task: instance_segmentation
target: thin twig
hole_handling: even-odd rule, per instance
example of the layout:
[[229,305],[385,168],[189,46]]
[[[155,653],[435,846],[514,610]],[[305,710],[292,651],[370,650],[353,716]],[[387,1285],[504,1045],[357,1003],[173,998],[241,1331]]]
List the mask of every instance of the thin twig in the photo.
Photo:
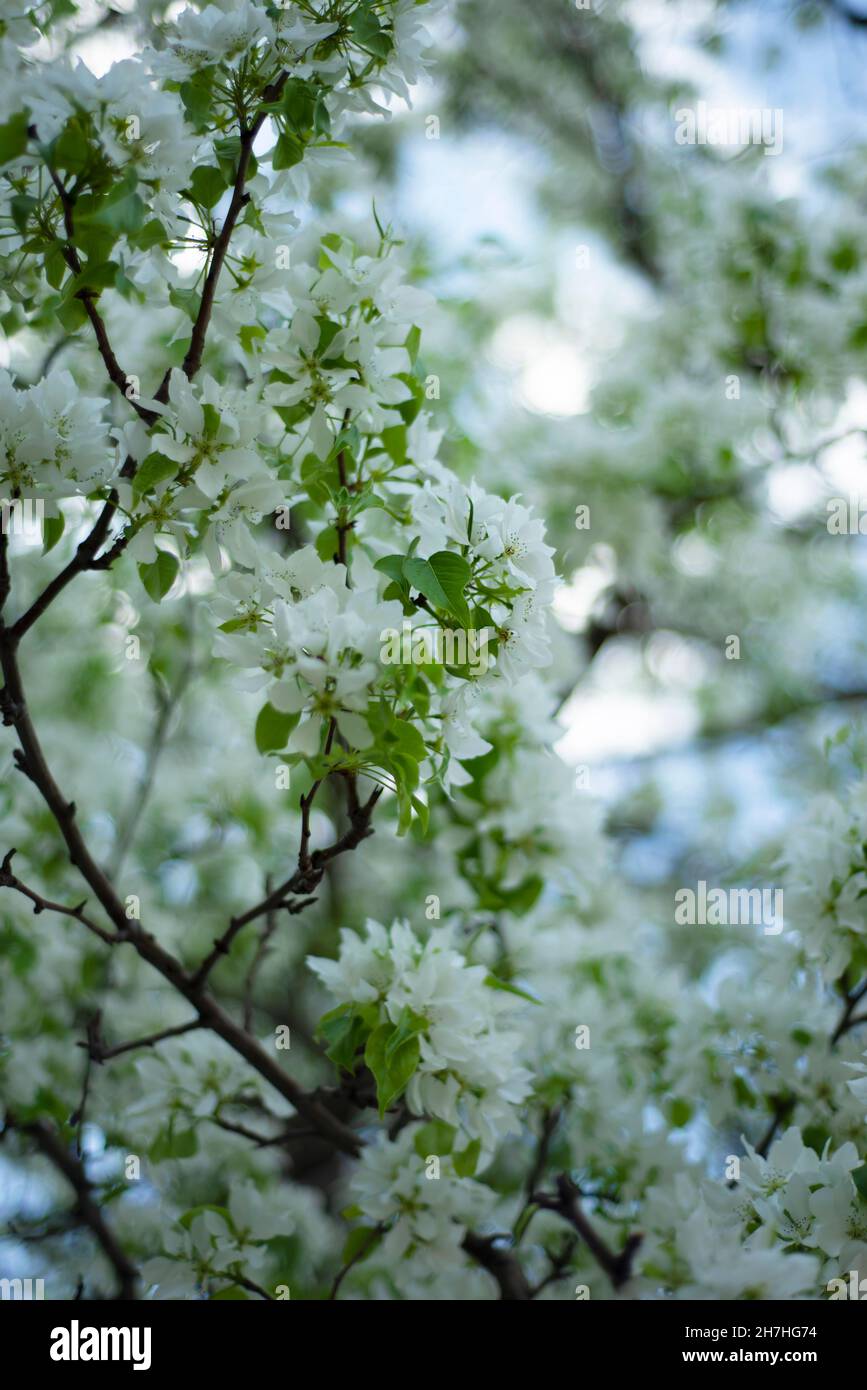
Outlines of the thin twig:
[[333,1282],[329,1295],[329,1300],[336,1300],[342,1283],[352,1268],[364,1258],[378,1240],[386,1228],[385,1223],[380,1222],[368,1233],[368,1237],[361,1244],[354,1254],[340,1269]]
[[140,1048],[150,1048],[167,1039],[183,1035],[192,1031],[201,1029],[203,1025],[199,1017],[180,1025],[164,1029],[146,1036],[109,1047],[106,1047],[99,1031],[99,1017],[97,1016],[88,1028],[87,1040],[76,1045],[87,1049],[89,1059],[99,1064]]

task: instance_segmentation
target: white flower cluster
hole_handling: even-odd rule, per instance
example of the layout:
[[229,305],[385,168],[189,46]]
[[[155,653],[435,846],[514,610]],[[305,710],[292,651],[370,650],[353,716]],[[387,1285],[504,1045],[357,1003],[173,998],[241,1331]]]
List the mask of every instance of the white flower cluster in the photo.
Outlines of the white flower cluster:
[[[276,1209],[272,1197],[249,1180],[232,1184],[226,1208],[207,1208],[171,1228],[165,1238],[165,1253],[145,1261],[140,1271],[146,1288],[155,1286],[155,1297],[162,1299],[176,1299],[190,1296],[191,1287],[215,1291],[246,1279],[263,1280],[275,1270],[275,1260],[269,1243],[277,1238],[303,1234],[308,1239],[323,1238],[325,1221],[317,1219],[309,1200],[296,1191],[289,1192]],[[282,1296],[291,1297],[291,1289]]]
[[492,1190],[472,1178],[457,1176],[451,1156],[420,1152],[426,1147],[424,1127],[416,1123],[405,1126],[393,1141],[380,1134],[373,1143],[366,1146],[350,1180],[349,1193],[360,1217],[373,1226],[383,1226],[384,1240],[377,1252],[377,1261],[392,1267],[394,1262],[419,1254],[429,1264],[454,1262],[466,1228],[480,1226],[489,1216],[496,1202]]
[[410,1113],[437,1117],[480,1139],[485,1149],[519,1127],[517,1108],[529,1095],[533,1077],[519,1060],[523,1045],[520,1031],[502,1026],[503,1015],[515,1013],[515,997],[490,985],[486,967],[470,965],[442,929],[422,943],[407,922],[396,922],[389,928],[369,919],[363,935],[343,929],[338,960],[310,957],[308,963],[337,1001],[377,1005],[381,1018],[397,1025],[405,1009],[423,1020],[418,1066],[407,1087],[406,1098]]
[[[371,693],[382,672],[377,663],[382,628],[399,626],[403,612],[398,602],[384,602],[377,596],[381,578],[363,561],[354,567],[354,588],[347,587],[345,569],[321,561],[312,547],[304,547],[281,563],[278,556],[263,557],[259,580],[236,575],[235,592],[240,602],[229,610],[228,628],[244,623],[252,630],[219,632],[214,651],[237,666],[255,672],[243,680],[247,688],[265,691],[270,704],[279,711],[299,716],[300,722],[291,739],[294,750],[312,755],[319,751],[322,726],[334,718],[339,731],[351,748],[366,749],[374,740],[365,718]],[[265,604],[269,611],[268,622],[261,619]]]
[[151,400],[144,404],[162,418],[156,428],[149,431],[139,419],[114,432],[125,452],[139,464],[134,482],[119,481],[118,494],[132,521],[129,550],[139,561],[152,562],[156,557],[156,539],[159,534],[172,535],[184,550],[196,519],[204,513],[210,521],[205,548],[215,572],[221,569],[220,542],[231,543],[233,550],[253,564],[256,550],[246,522],[256,523],[284,503],[285,489],[265,462],[262,440],[268,429],[268,411],[259,403],[255,387],[242,391],[220,385],[206,374],[194,386],[177,367],[170,374],[168,407]]
[[852,1177],[863,1165],[854,1144],[848,1143],[832,1152],[828,1143],[821,1157],[805,1143],[799,1129],[793,1126],[771,1145],[766,1158],[745,1142],[747,1157],[741,1159],[739,1180],[732,1186],[696,1180],[682,1173],[670,1189],[651,1188],[645,1220],[653,1228],[640,1262],[645,1279],[658,1278],[673,1289],[677,1298],[760,1298],[764,1299],[817,1298],[825,1296],[829,1281],[852,1270],[867,1272],[867,1203]]
[[863,947],[867,930],[867,783],[859,782],[852,788],[845,804],[829,794],[816,799],[799,824],[794,826],[786,849],[792,886],[787,891],[787,900],[808,957],[820,963],[828,979],[837,979],[848,964],[856,943]]
[[83,396],[69,371],[53,371],[36,384],[21,391],[15,388],[8,373],[0,370],[0,487],[4,497],[55,499],[75,495],[88,495],[110,481],[116,470],[115,450],[109,448],[108,432],[102,417],[107,400]]

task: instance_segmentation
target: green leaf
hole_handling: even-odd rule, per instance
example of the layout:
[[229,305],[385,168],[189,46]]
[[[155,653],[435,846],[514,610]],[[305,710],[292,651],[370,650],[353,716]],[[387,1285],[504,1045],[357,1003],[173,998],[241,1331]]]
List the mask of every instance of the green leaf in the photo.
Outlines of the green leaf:
[[364,1258],[373,1251],[382,1239],[385,1233],[376,1227],[361,1226],[353,1229],[346,1240],[341,1257],[344,1265],[348,1264],[362,1253]]
[[321,531],[315,540],[315,548],[321,560],[326,563],[334,559],[338,555],[339,539],[335,526],[328,526]]
[[304,136],[313,129],[314,114],[317,103],[317,91],[307,81],[297,78],[289,78],[284,84],[279,101],[271,108],[285,119],[292,131]]
[[149,1156],[153,1162],[159,1162],[173,1158],[180,1159],[194,1156],[198,1150],[198,1141],[195,1128],[175,1133],[170,1125],[168,1129],[160,1132],[149,1150]]
[[82,197],[76,206],[76,228],[94,226],[107,228],[118,234],[133,234],[141,230],[144,224],[146,211],[144,203],[128,181],[124,181],[111,190],[104,198]]
[[180,85],[180,94],[189,122],[198,130],[202,130],[210,124],[212,96],[213,71],[209,69],[193,74],[190,80]]
[[460,1177],[471,1177],[475,1174],[481,1149],[481,1139],[475,1138],[462,1153],[453,1152],[452,1159],[456,1174]]
[[88,261],[80,273],[72,279],[66,291],[67,297],[78,293],[82,290],[89,290],[98,292],[103,289],[114,285],[119,268],[118,262],[112,261],[107,261],[101,264]]
[[411,360],[414,365],[418,355],[421,339],[421,329],[414,325],[410,330],[405,341],[405,346]]
[[430,1155],[445,1156],[452,1152],[456,1131],[454,1126],[442,1120],[436,1119],[424,1124],[415,1134],[413,1144],[416,1154],[424,1160]]
[[239,332],[239,340],[244,351],[249,354],[253,353],[255,343],[264,340],[266,336],[266,330],[261,326],[257,324],[242,326]]
[[683,1098],[672,1098],[667,1105],[667,1112],[669,1121],[674,1128],[681,1128],[687,1124],[693,1116],[694,1108],[690,1102]]
[[159,550],[157,560],[150,564],[139,564],[138,568],[140,577],[145,590],[154,602],[159,603],[171,588],[179,571],[179,562],[176,556],[169,551]]
[[29,122],[27,112],[19,112],[12,116],[10,120],[0,125],[0,164],[5,164],[18,157],[25,151],[28,138],[27,134]]
[[492,974],[488,974],[484,981],[485,986],[493,989],[506,992],[536,1005],[541,1005],[542,1001],[532,995],[526,991],[508,982],[504,981]]
[[320,92],[317,96],[314,112],[313,123],[314,134],[318,137],[330,138],[331,133],[331,116],[324,98]]
[[61,513],[53,517],[45,517],[43,523],[43,546],[42,553],[46,554],[56,546],[62,536],[65,526],[65,516]]
[[64,128],[54,142],[51,151],[51,159],[54,166],[67,172],[78,173],[84,169],[91,157],[90,144],[78,117],[72,117],[67,122]]
[[412,807],[415,810],[422,837],[426,835],[429,827],[429,809],[428,805],[415,795],[411,795],[410,799]]
[[391,36],[383,31],[376,15],[363,3],[352,14],[349,21],[356,41],[360,46],[376,56],[383,59],[388,57],[392,44]]
[[467,561],[452,552],[442,551],[436,553],[427,560],[412,558],[404,561],[403,572],[410,584],[439,609],[444,609],[455,617],[465,626],[469,625],[470,620],[469,609],[462,593],[471,576],[471,568]]
[[147,455],[135,473],[132,484],[133,504],[137,503],[141,497],[154,490],[160,483],[177,475],[178,463],[157,451]]
[[385,1055],[387,1062],[391,1062],[397,1052],[409,1039],[426,1031],[428,1024],[425,1018],[415,1013],[408,1006],[404,1006],[391,1037],[386,1044]]
[[182,289],[171,286],[169,290],[169,300],[173,306],[181,309],[190,319],[194,323],[198,314],[200,301],[198,293],[192,288]]
[[867,1164],[863,1164],[851,1172],[851,1176],[858,1191],[862,1198],[867,1198]]
[[366,1063],[375,1078],[380,1117],[399,1098],[417,1068],[420,1057],[420,1046],[418,1036],[414,1033],[389,1057],[386,1051],[395,1031],[394,1025],[387,1022],[374,1029],[367,1041],[364,1057]]
[[151,218],[143,227],[135,240],[136,246],[141,250],[147,250],[156,245],[168,242],[169,238],[163,225],[159,219]]
[[204,428],[205,438],[212,440],[215,439],[219,431],[221,421],[221,417],[217,407],[212,404],[207,402],[202,402],[202,409],[204,420]]
[[59,245],[55,244],[46,251],[43,265],[46,279],[49,285],[54,289],[59,289],[62,284],[68,268],[62,254]]
[[352,1074],[358,1065],[357,1054],[370,1032],[370,1025],[357,1005],[344,1004],[324,1015],[318,1025],[317,1036],[327,1043],[326,1055],[335,1065]]
[[404,566],[406,557],[398,554],[384,556],[376,562],[373,568],[387,575],[401,592],[408,594],[409,590],[409,585],[404,574]]
[[30,195],[20,194],[12,197],[9,205],[13,221],[19,232],[23,235],[25,231],[27,222],[32,212],[38,205],[38,200]]
[[87,316],[84,306],[81,300],[73,296],[58,303],[54,313],[64,329],[69,333],[73,333],[87,321]]
[[451,610],[465,625],[469,625],[469,612],[464,595],[464,591],[471,578],[472,572],[469,563],[462,557],[450,551],[439,551],[430,557],[428,561],[441,587],[448,597]]
[[285,748],[290,735],[300,720],[300,713],[282,713],[266,702],[259,713],[255,727],[255,740],[258,751],[263,754]]
[[296,136],[289,132],[282,132],[278,139],[272,155],[272,167],[275,172],[293,167],[303,159],[305,145]]
[[405,425],[390,426],[382,430],[381,437],[387,453],[396,465],[401,465],[406,461],[407,451],[407,431]]
[[190,200],[198,206],[207,209],[213,208],[219,201],[226,189],[226,183],[221,169],[211,166],[200,166],[194,169],[187,190]]

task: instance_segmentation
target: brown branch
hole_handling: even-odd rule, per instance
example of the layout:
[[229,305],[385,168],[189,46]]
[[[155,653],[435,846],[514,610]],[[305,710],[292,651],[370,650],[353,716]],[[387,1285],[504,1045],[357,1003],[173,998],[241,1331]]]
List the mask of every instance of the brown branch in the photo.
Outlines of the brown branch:
[[[215,241],[188,349],[181,369],[190,381],[200,369],[218,282],[238,216],[249,201],[245,186],[255,140],[268,114],[263,108],[250,126],[241,129],[239,159],[231,199],[220,232]],[[288,75],[284,71],[263,93],[262,101],[266,105],[278,100]],[[165,374],[155,397],[162,404],[168,400],[171,368]]]
[[[98,551],[106,538],[117,509],[117,494],[112,491],[90,533],[78,546],[74,556],[46,587],[29,608],[8,630],[9,640],[16,644],[42,615],[53,601],[77,575],[89,569],[104,568],[103,558],[96,559]],[[109,553],[118,554],[127,544],[125,537],[120,536]]]
[[867,994],[867,978],[861,984],[846,994],[843,1011],[839,1021],[830,1040],[830,1046],[833,1048],[842,1036],[847,1032],[864,1021],[864,1017],[855,1017],[854,1012],[857,1005]]
[[500,1299],[506,1301],[531,1301],[533,1292],[517,1258],[512,1251],[497,1245],[496,1242],[510,1239],[503,1236],[483,1236],[468,1230],[462,1242],[462,1248],[495,1279],[500,1289]]
[[615,1289],[622,1287],[630,1278],[633,1259],[643,1239],[641,1233],[628,1236],[621,1253],[615,1253],[599,1235],[580,1207],[578,1192],[566,1173],[557,1178],[557,1195],[540,1192],[533,1194],[532,1202],[540,1208],[554,1211],[572,1226],[610,1280]]
[[58,1135],[46,1122],[38,1119],[27,1122],[18,1122],[13,1115],[6,1115],[6,1129],[13,1129],[29,1137],[69,1183],[76,1195],[75,1211],[94,1236],[115,1272],[118,1287],[116,1297],[119,1301],[135,1299],[138,1272],[104,1218],[94,1194],[95,1188],[88,1178],[82,1162],[71,1154]]
[[8,539],[4,531],[0,530],[0,614],[1,616],[11,590],[11,579],[8,561]]
[[533,1298],[537,1297],[542,1290],[566,1276],[569,1270],[575,1250],[579,1243],[577,1235],[567,1236],[560,1250],[555,1253],[545,1251],[550,1264],[550,1270],[532,1290]]
[[[138,922],[128,919],[124,905],[107,876],[93,858],[77,824],[75,804],[67,801],[50,771],[27,707],[15,650],[8,631],[0,623],[0,660],[5,680],[2,701],[4,722],[15,727],[21,747],[17,754],[17,764],[34,783],[52,813],[66,845],[71,860],[97,898],[115,929],[114,935],[99,928],[96,935],[110,944],[130,943],[138,955],[162,975],[196,1009],[203,1026],[213,1031],[277,1090],[320,1133],[342,1151],[356,1155],[362,1143],[356,1134],[307,1093],[260,1043],[242,1028],[186,971],[180,961],[163,948]],[[66,915],[76,915],[89,929],[97,925],[65,908]]]
[[[201,964],[192,977],[191,982],[194,990],[201,987],[221,957],[229,954],[234,940],[240,931],[253,918],[249,912],[231,919],[228,927],[221,937],[217,938],[211,951]],[[291,915],[296,915],[315,902],[316,898],[307,898],[299,901],[281,901],[272,903],[268,911],[275,911],[279,908],[285,908]],[[260,915],[254,909],[254,915]]]
[[86,1041],[76,1044],[80,1047],[86,1048],[90,1060],[99,1064],[140,1048],[152,1047],[162,1041],[199,1029],[203,1026],[201,1020],[197,1018],[180,1025],[164,1029],[146,1036],[109,1047],[105,1045],[100,1029],[100,1017],[98,1013],[88,1026]]
[[[111,345],[105,324],[96,306],[97,292],[84,286],[75,296],[82,304],[93,329],[98,349],[110,380],[124,398],[147,424],[153,424],[159,417],[155,412],[145,407],[136,399],[127,395],[129,376],[121,367]],[[60,202],[67,241],[61,247],[61,253],[70,271],[76,276],[82,274],[82,263],[74,244],[75,239],[74,216],[75,198],[66,187],[48,158],[45,149],[40,146],[40,151]],[[39,144],[38,132],[34,125],[28,129],[28,135]]]
[[115,944],[117,937],[100,926],[84,913],[85,902],[73,907],[51,901],[25,885],[11,870],[11,862],[17,851],[13,848],[7,852],[0,866],[0,888],[6,887],[18,892],[33,903],[33,912],[37,915],[44,911],[51,911],[73,918],[81,923],[108,944]]
[[258,1295],[263,1299],[269,1301],[275,1301],[274,1296],[269,1293],[260,1285],[254,1281],[244,1276],[226,1276],[231,1282],[245,1289]]

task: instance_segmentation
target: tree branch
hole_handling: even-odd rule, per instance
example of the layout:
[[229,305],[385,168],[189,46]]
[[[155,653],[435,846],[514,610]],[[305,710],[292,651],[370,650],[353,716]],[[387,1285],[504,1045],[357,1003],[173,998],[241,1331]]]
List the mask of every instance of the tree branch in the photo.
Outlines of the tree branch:
[[[238,216],[249,200],[245,187],[254,142],[269,113],[262,108],[250,127],[241,129],[239,161],[231,198],[222,227],[214,245],[188,349],[182,365],[182,372],[191,381],[200,368],[218,282]],[[262,93],[263,104],[267,105],[277,100],[288,77],[288,72],[284,72]],[[171,368],[165,374],[155,397],[162,404],[168,400]]]
[[84,913],[85,902],[73,907],[51,901],[25,885],[11,870],[11,862],[17,851],[14,847],[8,851],[0,866],[0,888],[7,887],[20,893],[32,902],[34,915],[46,911],[53,911],[77,920],[108,944],[115,944],[117,937],[100,926]]
[[[159,418],[157,414],[144,406],[136,399],[127,395],[129,375],[123,371],[112,348],[105,324],[96,306],[97,292],[86,287],[78,291],[75,297],[81,302],[93,329],[98,349],[109,378],[124,398],[147,424],[152,424]],[[40,152],[59,198],[67,241],[61,246],[61,253],[68,267],[76,277],[82,274],[82,263],[74,244],[75,237],[74,214],[75,198],[64,185],[57,172],[48,159],[45,149],[40,144]],[[38,132],[35,126],[29,126],[28,135],[39,144]]]
[[58,1135],[46,1122],[39,1119],[21,1123],[12,1115],[7,1115],[5,1126],[29,1137],[69,1183],[76,1195],[76,1212],[95,1237],[116,1275],[118,1287],[116,1297],[119,1301],[135,1299],[138,1272],[104,1218],[94,1195],[95,1190],[86,1173],[83,1163],[71,1154]]
[[495,1279],[500,1289],[500,1299],[506,1301],[531,1301],[533,1292],[520,1264],[513,1252],[495,1243],[510,1238],[502,1236],[483,1236],[468,1230],[462,1242],[462,1248]]
[[152,1047],[164,1040],[198,1030],[203,1026],[200,1018],[196,1018],[181,1025],[170,1027],[143,1037],[109,1047],[106,1046],[101,1034],[101,1019],[98,1013],[88,1024],[86,1041],[76,1044],[80,1047],[86,1048],[90,1059],[99,1064],[139,1048]]
[[[217,1001],[189,976],[179,960],[164,949],[138,922],[128,919],[123,902],[89,850],[77,824],[75,805],[65,799],[49,768],[28,711],[14,647],[7,629],[0,624],[0,660],[5,680],[2,701],[4,722],[15,727],[21,747],[15,760],[38,789],[56,820],[71,860],[94,893],[115,928],[114,935],[98,928],[100,938],[112,945],[129,942],[139,956],[160,973],[196,1009],[203,1026],[215,1032],[304,1116],[308,1123],[343,1152],[356,1155],[361,1145],[359,1137],[306,1092],[250,1034],[224,1011]],[[89,928],[96,926],[80,914],[61,909],[68,915],[75,915]]]
[[643,1239],[641,1233],[628,1236],[621,1253],[615,1253],[598,1234],[580,1207],[578,1192],[566,1173],[557,1178],[557,1196],[540,1192],[535,1193],[532,1200],[540,1208],[555,1211],[573,1227],[610,1280],[616,1290],[630,1279],[632,1262]]
[[[117,494],[112,492],[89,534],[79,545],[74,556],[46,587],[29,608],[8,630],[9,640],[16,644],[42,615],[54,600],[77,575],[89,569],[103,568],[102,559],[97,560],[96,554],[106,538],[117,509]],[[126,545],[126,539],[121,535],[111,549],[118,554]]]

